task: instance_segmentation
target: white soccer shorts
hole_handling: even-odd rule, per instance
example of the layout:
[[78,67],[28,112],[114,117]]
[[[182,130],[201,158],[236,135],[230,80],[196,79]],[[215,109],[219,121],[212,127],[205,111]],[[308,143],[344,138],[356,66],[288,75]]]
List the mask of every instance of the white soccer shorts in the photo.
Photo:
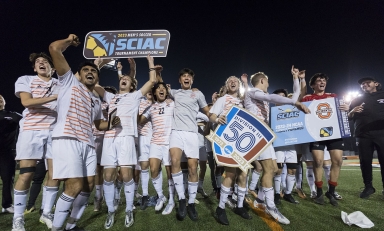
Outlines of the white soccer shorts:
[[103,142],[104,138],[104,134],[100,134],[98,135],[94,135],[95,150],[97,158],[97,164],[100,164],[102,155]]
[[155,158],[161,160],[162,160],[163,165],[168,166],[172,165],[171,164],[171,160],[169,152],[169,145],[161,145],[153,144],[153,143],[150,145],[149,158]]
[[138,145],[139,156],[138,161],[140,162],[144,161],[148,161],[149,159],[150,148],[151,142],[150,144],[151,138],[150,136],[139,136],[139,142],[138,140],[139,146]]
[[129,165],[131,166],[137,164],[137,155],[135,146],[134,137],[132,136],[122,136],[124,137],[104,138],[102,156],[100,166],[125,166]]
[[169,147],[172,148],[178,148],[184,151],[185,154],[187,158],[192,158],[197,159],[199,158],[199,154],[198,137],[197,133],[184,131],[172,130],[170,137],[170,143]]
[[19,133],[18,140],[16,146],[16,156],[15,160],[27,160],[52,159],[52,144],[51,131],[47,130],[25,130]]

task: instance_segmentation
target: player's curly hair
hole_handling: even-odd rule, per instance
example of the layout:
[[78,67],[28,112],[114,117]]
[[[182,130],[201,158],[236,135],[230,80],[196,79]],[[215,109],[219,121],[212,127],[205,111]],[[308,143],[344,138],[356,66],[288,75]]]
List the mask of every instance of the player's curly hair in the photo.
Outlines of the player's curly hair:
[[151,91],[153,99],[156,101],[157,101],[157,98],[155,93],[157,88],[159,88],[160,85],[164,85],[163,86],[166,90],[166,95],[169,96],[169,93],[168,88],[164,82],[159,82],[155,84]]
[[86,66],[90,66],[96,69],[99,77],[100,75],[100,71],[97,65],[92,62],[88,61],[85,61],[81,63],[80,64],[78,67],[78,71],[77,69],[78,74],[80,74],[83,67]]
[[226,92],[228,92],[227,84],[230,78],[235,78],[236,78],[239,84],[239,87],[237,91],[237,96],[240,100],[242,98],[241,91],[240,93],[240,88],[242,85],[242,83],[238,77],[234,76],[230,76],[230,77],[229,76],[225,82]]
[[188,74],[192,76],[192,79],[194,79],[195,73],[193,72],[194,71],[188,68],[183,68],[179,73],[179,77],[180,77],[185,74]]
[[30,54],[29,59],[32,64],[32,67],[35,68],[35,65],[36,59],[41,57],[47,60],[51,67],[54,68],[53,62],[50,56],[49,56],[45,53],[43,52],[39,52],[41,53],[34,53]]
[[318,78],[323,79],[325,79],[327,82],[329,79],[329,78],[326,74],[322,73],[317,73],[315,74],[311,77],[309,81],[309,85],[310,87],[315,84],[315,83]]

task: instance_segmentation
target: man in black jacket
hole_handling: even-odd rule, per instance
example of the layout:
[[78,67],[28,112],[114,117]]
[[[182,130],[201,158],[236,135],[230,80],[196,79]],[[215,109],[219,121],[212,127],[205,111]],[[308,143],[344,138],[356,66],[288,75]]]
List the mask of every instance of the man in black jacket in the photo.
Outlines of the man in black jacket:
[[372,163],[374,148],[377,150],[378,158],[381,168],[381,174],[384,187],[384,167],[383,169],[384,161],[384,91],[381,90],[381,84],[376,81],[373,77],[363,77],[358,82],[361,88],[364,92],[363,96],[358,97],[351,102],[350,111],[348,117],[353,120],[355,128],[355,136],[357,140],[362,175],[365,186],[364,190],[360,193],[360,198],[368,198],[371,194],[375,193],[375,189],[372,185]]
[[18,133],[18,128],[20,119],[22,118],[20,114],[14,112],[10,112],[5,110],[5,102],[4,98],[0,94],[0,175],[3,183],[2,196],[2,212],[13,213],[14,211],[12,203],[12,192],[15,173],[15,168],[16,164],[15,159],[15,148],[16,140]]

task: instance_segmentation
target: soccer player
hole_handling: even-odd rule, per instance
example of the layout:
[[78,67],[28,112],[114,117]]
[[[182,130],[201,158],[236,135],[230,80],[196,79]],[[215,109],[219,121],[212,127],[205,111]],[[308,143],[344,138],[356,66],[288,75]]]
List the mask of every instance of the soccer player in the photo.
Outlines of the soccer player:
[[[251,84],[255,87],[246,92],[244,102],[245,108],[267,124],[269,123],[269,102],[280,104],[290,104],[294,105],[299,109],[307,113],[310,111],[304,105],[297,101],[300,93],[298,76],[300,71],[292,66],[291,72],[292,72],[294,83],[294,94],[292,99],[273,94],[269,95],[267,91],[269,85],[268,78],[263,72],[259,72],[251,76]],[[288,224],[291,222],[278,211],[274,202],[274,191],[272,185],[273,178],[277,170],[276,157],[273,147],[270,145],[265,149],[257,159],[262,166],[263,172],[261,179],[261,185],[258,197],[266,203],[266,212],[279,222],[283,224]],[[263,195],[260,195],[261,191]]]
[[[314,199],[315,203],[323,205],[324,203],[324,197],[322,188],[323,182],[322,180],[323,172],[324,150],[326,146],[330,154],[332,163],[331,167],[330,178],[328,182],[329,186],[329,190],[324,194],[330,201],[331,205],[337,206],[338,204],[335,194],[335,187],[337,186],[337,182],[342,164],[342,157],[343,153],[344,145],[343,139],[339,138],[341,139],[336,139],[310,143],[310,149],[312,153],[314,161],[314,171],[316,190],[317,197]],[[329,98],[334,98],[338,96],[333,93],[326,93],[325,90],[328,80],[328,76],[322,73],[317,73],[311,77],[309,84],[315,93],[307,95],[303,97],[302,102],[306,102],[314,100],[319,100]],[[345,111],[349,111],[349,106],[345,104],[341,104],[339,109]]]
[[153,86],[157,81],[152,57],[148,56],[147,58],[150,70],[150,76],[148,81],[144,84],[142,88],[136,91],[137,85],[137,80],[128,75],[123,75],[119,81],[119,91],[116,95],[105,91],[102,87],[98,86],[94,89],[109,104],[108,113],[110,117],[114,112],[120,119],[121,123],[105,133],[102,154],[101,165],[104,166],[104,195],[106,203],[108,207],[108,215],[104,226],[107,230],[112,227],[114,223],[115,210],[114,201],[115,191],[114,183],[117,166],[120,166],[120,171],[124,184],[124,189],[126,200],[126,207],[125,226],[128,227],[132,226],[134,222],[133,211],[133,206],[135,186],[133,178],[133,172],[137,162],[137,155],[134,140],[138,135],[137,128],[137,117],[141,98],[150,91]]
[[49,170],[48,179],[45,184],[44,193],[45,196],[43,200],[46,202],[44,206],[44,211],[40,218],[40,222],[45,223],[49,229],[52,227],[52,222],[53,216],[49,213],[52,207],[58,190],[58,181],[52,180],[52,159],[51,136],[51,131],[56,121],[57,114],[56,111],[57,87],[57,79],[52,78],[54,71],[54,66],[50,57],[43,53],[34,53],[30,55],[30,60],[33,68],[37,75],[32,76],[28,75],[19,77],[15,84],[15,95],[20,98],[22,105],[26,108],[23,112],[23,118],[20,122],[20,131],[16,147],[16,160],[20,160],[20,175],[15,185],[14,194],[14,208],[13,231],[24,230],[24,221],[23,214],[26,207],[27,200],[27,196],[36,167],[37,161],[43,158],[48,159],[48,168]]
[[188,167],[189,171],[188,188],[189,197],[188,202],[188,214],[191,220],[195,221],[199,218],[195,206],[195,200],[197,191],[198,183],[197,167],[199,155],[198,142],[198,138],[197,134],[198,130],[196,120],[199,109],[200,107],[206,115],[208,112],[208,107],[204,95],[199,91],[193,91],[191,89],[194,79],[194,73],[191,69],[185,68],[179,72],[179,81],[182,89],[176,90],[171,89],[170,94],[174,98],[175,104],[170,142],[170,152],[172,164],[172,177],[174,181],[175,188],[179,197],[179,208],[177,214],[177,219],[182,220],[186,217],[187,209],[183,183],[183,177],[180,165],[183,150],[188,160]]
[[[242,171],[238,168],[224,167],[226,174],[221,186],[220,200],[219,205],[216,209],[216,213],[219,223],[225,225],[229,225],[225,210],[225,205],[228,200],[228,196],[231,190],[230,189],[237,176],[238,192],[237,205],[234,212],[240,216],[245,219],[250,219],[252,218],[247,211],[243,206],[244,199],[246,191],[246,181],[247,173]],[[240,93],[240,81],[236,76],[232,76],[226,79],[226,91],[227,93],[218,99],[210,110],[210,121],[219,124],[226,124],[226,114],[233,105],[243,107],[241,98]]]
[[58,76],[60,87],[60,91],[58,96],[57,123],[52,133],[53,173],[53,179],[59,179],[65,181],[65,190],[60,196],[57,202],[52,226],[52,230],[61,230],[61,229],[73,203],[72,211],[65,230],[72,230],[76,229],[76,223],[80,218],[84,211],[87,202],[94,185],[94,178],[96,170],[96,157],[92,127],[93,121],[98,130],[106,130],[109,122],[103,121],[101,110],[101,100],[92,93],[94,87],[98,81],[99,75],[98,67],[93,63],[87,62],[81,63],[78,72],[79,80],[72,72],[63,54],[64,51],[70,46],[78,46],[80,42],[76,35],[70,34],[66,39],[58,40],[50,44],[49,49]]
[[168,89],[165,83],[159,81],[152,89],[152,93],[155,103],[140,116],[139,124],[144,124],[150,120],[152,123],[152,136],[150,142],[149,159],[152,181],[154,187],[157,193],[158,197],[157,203],[155,207],[155,211],[160,211],[163,207],[167,200],[163,193],[162,184],[163,179],[161,170],[160,172],[161,163],[165,166],[168,178],[169,194],[169,200],[167,205],[162,214],[166,215],[171,213],[175,205],[174,198],[174,184],[171,175],[171,161],[169,153],[169,146],[173,113],[175,105],[172,100],[167,100],[168,93]]
[[19,128],[19,122],[22,118],[22,116],[15,112],[6,111],[5,108],[6,102],[1,94],[0,97],[0,157],[0,176],[2,180],[2,212],[10,213],[14,213],[14,208],[12,204],[12,195],[13,180],[15,173],[15,167],[16,165],[14,153],[15,151],[15,141],[16,141]]

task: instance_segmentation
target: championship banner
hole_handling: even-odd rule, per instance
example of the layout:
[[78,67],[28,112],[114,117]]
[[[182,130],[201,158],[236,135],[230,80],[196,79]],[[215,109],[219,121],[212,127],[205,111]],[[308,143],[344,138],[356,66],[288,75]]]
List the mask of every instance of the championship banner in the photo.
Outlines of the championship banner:
[[95,59],[99,57],[108,58],[128,58],[145,57],[149,54],[153,57],[166,57],[170,38],[170,33],[166,30],[126,30],[124,31],[94,31],[87,34],[85,38],[83,54],[86,59]]
[[254,116],[252,114],[241,108],[233,105],[232,107],[228,112],[226,116],[227,124],[218,125],[214,132],[210,130],[210,134],[206,137],[212,144],[212,148],[216,161],[219,165],[239,168],[244,172],[253,167],[249,164],[254,161],[261,153],[264,149],[271,145],[275,138],[275,136],[271,129],[265,123],[260,121]]
[[329,98],[321,100],[316,100],[307,102],[303,102],[310,110],[312,114],[305,114],[297,109],[296,107],[290,105],[276,106],[271,108],[271,127],[277,136],[277,138],[274,142],[273,146],[276,147],[297,144],[319,141],[350,137],[351,135],[347,113],[340,110],[338,110],[339,106],[343,101],[337,98]]

